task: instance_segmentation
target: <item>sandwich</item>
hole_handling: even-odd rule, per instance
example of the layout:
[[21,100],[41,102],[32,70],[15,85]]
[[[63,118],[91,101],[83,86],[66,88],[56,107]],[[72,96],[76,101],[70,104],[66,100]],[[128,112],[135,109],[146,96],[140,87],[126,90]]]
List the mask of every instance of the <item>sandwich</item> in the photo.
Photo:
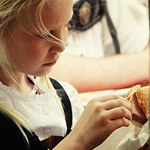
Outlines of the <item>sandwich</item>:
[[149,86],[145,87],[142,88],[140,85],[135,85],[137,86],[132,87],[129,91],[126,96],[126,99],[130,102],[131,102],[133,110],[132,119],[131,123],[132,122],[135,125],[141,127],[147,122],[149,114],[149,92],[150,88]]

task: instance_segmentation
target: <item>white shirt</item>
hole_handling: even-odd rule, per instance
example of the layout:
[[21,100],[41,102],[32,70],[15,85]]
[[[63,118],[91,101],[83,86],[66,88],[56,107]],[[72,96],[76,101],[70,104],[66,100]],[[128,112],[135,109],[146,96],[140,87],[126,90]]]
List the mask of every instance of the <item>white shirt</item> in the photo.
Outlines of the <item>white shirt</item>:
[[[140,52],[145,48],[148,43],[149,37],[149,31],[148,12],[145,6],[141,4],[138,0],[107,0],[107,5],[109,13],[110,16],[117,31],[117,32],[122,54]],[[112,38],[109,31],[105,15],[101,18],[103,19],[97,23],[92,27],[86,31],[82,32],[79,32],[69,31],[68,40],[68,45],[65,50],[63,54],[69,54],[86,57],[99,58],[106,56],[115,54],[115,51],[113,43]]]
[[[31,130],[33,130],[40,140],[43,140],[51,136],[63,136],[65,135],[67,130],[66,123],[64,116],[58,104],[55,99],[54,94],[55,96],[55,92],[54,90],[50,90],[44,87],[38,82],[31,78],[35,85],[31,94],[23,94],[12,88],[4,85],[0,82],[0,101],[8,105],[16,110],[28,118],[32,125]],[[83,110],[83,107],[81,101],[77,92],[72,86],[67,83],[63,82],[60,82],[66,91],[70,99],[72,107],[73,116],[73,120],[72,129],[80,116]],[[37,89],[43,94],[37,95],[35,95],[35,89]]]

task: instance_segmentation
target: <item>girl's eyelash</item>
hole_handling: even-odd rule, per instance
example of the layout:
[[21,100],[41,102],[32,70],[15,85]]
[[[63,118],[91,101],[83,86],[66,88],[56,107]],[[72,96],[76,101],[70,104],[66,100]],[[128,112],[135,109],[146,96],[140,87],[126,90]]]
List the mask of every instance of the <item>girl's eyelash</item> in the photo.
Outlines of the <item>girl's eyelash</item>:
[[41,35],[37,35],[35,36],[41,39],[51,38],[51,36],[50,35],[46,35],[40,36]]
[[[50,36],[52,35],[42,35],[44,36],[40,35],[37,35],[35,36],[41,39],[53,38]],[[72,25],[71,27],[71,24],[67,23],[69,24],[66,24],[66,27],[69,29],[71,29]]]

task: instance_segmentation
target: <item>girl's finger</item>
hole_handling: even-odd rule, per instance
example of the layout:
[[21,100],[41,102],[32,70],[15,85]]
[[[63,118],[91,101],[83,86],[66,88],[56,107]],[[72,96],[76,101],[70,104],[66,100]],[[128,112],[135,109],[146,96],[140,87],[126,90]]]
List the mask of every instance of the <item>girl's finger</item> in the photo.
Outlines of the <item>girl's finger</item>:
[[124,118],[114,119],[116,120],[111,120],[110,126],[112,131],[113,131],[121,127],[126,126],[126,127],[130,125],[130,121],[127,119],[123,117]]
[[125,118],[129,120],[132,120],[132,115],[130,111],[124,107],[119,107],[112,109],[108,111],[106,111],[108,119],[113,120],[115,120],[121,118]]
[[100,101],[100,102],[104,102],[116,99],[125,99],[123,97],[116,95],[106,95],[108,96],[103,96],[95,98],[93,99]]
[[128,103],[130,102],[123,100],[125,99],[115,99],[117,100],[113,100],[107,101],[102,104],[105,110],[108,110],[119,107],[124,107],[128,109],[128,110],[132,112],[132,108],[131,103]]

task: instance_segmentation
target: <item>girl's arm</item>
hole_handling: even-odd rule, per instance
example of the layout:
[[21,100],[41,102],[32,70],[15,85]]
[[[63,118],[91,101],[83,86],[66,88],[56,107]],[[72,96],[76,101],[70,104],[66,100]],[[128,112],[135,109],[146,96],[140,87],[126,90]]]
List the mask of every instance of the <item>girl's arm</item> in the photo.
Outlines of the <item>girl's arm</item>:
[[99,97],[94,99],[89,102],[81,116],[70,134],[56,146],[53,150],[90,150],[96,147],[105,141],[109,135],[115,130],[123,126],[129,126],[130,122],[132,118],[132,109],[130,103],[125,99],[121,97],[113,95],[108,95],[110,96]]

